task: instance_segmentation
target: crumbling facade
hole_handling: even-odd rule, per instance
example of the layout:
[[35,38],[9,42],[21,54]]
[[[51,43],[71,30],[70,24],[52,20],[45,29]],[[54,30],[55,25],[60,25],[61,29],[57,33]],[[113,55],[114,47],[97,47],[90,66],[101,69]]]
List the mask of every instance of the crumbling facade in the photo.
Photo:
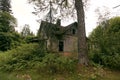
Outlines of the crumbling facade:
[[[68,52],[73,53],[77,52],[78,49],[77,44],[78,46],[77,41],[78,43],[77,38],[77,22],[75,22],[67,26],[61,26],[61,21],[58,19],[56,23],[56,24],[51,23],[44,21],[41,22],[40,28],[38,34],[40,38],[46,40],[46,46],[48,51],[57,52]],[[53,31],[52,35],[50,37],[49,35],[52,31],[49,33],[49,29],[46,28],[51,28]]]

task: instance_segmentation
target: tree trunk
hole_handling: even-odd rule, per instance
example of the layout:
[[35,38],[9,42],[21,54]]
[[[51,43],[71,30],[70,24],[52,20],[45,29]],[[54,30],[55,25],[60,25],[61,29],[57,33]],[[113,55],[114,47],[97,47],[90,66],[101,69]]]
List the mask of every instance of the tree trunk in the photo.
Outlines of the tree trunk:
[[87,45],[86,37],[85,26],[85,18],[84,13],[83,4],[82,0],[75,0],[75,6],[77,13],[78,27],[78,35],[77,33],[78,39],[78,55],[79,63],[82,65],[88,65],[88,60],[89,62],[88,57],[87,52],[88,54]]

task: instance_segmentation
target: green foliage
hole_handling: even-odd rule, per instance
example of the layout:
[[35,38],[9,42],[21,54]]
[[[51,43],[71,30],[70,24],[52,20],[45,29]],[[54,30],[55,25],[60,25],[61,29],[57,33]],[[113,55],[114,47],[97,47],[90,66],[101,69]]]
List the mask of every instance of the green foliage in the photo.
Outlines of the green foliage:
[[4,51],[14,48],[19,45],[20,45],[20,35],[17,33],[8,33],[0,32],[0,51]]
[[89,37],[89,43],[90,53],[91,53],[90,55],[93,61],[97,63],[99,63],[103,65],[111,68],[118,69],[120,70],[120,63],[119,65],[120,57],[120,35],[119,37],[120,33],[120,17],[117,17],[113,18],[109,20],[108,21],[109,24],[103,27],[104,26],[99,26],[93,31]]
[[21,32],[21,36],[25,37],[30,36],[34,36],[34,35],[30,30],[30,26],[26,24],[25,24]]
[[7,12],[11,12],[11,10],[10,7],[11,9],[10,1],[11,0],[0,0],[0,11]]
[[26,36],[26,38],[24,38],[24,41],[28,43],[37,42],[38,42],[38,38],[34,36]]
[[18,33],[15,32],[15,28],[14,28],[16,25],[16,20],[10,13],[6,12],[0,12],[0,51],[5,51],[11,49],[15,47],[19,44],[20,40],[19,42],[19,37],[20,37]]
[[39,45],[37,44],[25,44],[27,45],[23,45],[15,49],[8,51],[4,53],[1,53],[0,56],[1,61],[0,59],[0,65],[1,69],[5,69],[3,70],[7,71],[20,70],[32,67],[33,66],[28,66],[32,64],[28,64],[29,62],[27,61],[32,61],[33,59],[36,60],[40,58],[42,56],[44,56],[44,54],[38,54],[39,52],[36,54],[37,51],[39,51]]
[[25,43],[35,42],[37,38],[35,36],[33,33],[32,31],[31,33],[30,26],[27,24],[25,24],[21,32],[22,33],[20,33],[22,38]]
[[16,20],[10,13],[6,12],[0,12],[0,32],[14,32],[15,31],[14,27],[16,26]]
[[6,73],[1,73],[0,71],[0,79],[3,80],[19,80],[21,79],[17,79],[15,75],[14,77],[14,74]]
[[71,59],[64,57],[60,56],[57,54],[47,53],[44,51],[42,51],[42,48],[40,48],[39,44],[35,43],[37,44],[33,43],[35,44],[26,44],[25,46],[25,44],[15,49],[0,54],[0,70],[5,71],[19,71],[27,69],[34,69],[38,71],[36,72],[45,72],[50,74],[59,73],[70,72],[74,72],[76,68],[77,61],[73,59]]
[[52,54],[51,53],[47,54],[43,59],[42,62],[39,63],[39,65],[37,65],[39,73],[40,72],[44,72],[52,74],[60,73],[58,74],[65,73],[71,73],[75,72],[76,68],[77,62],[76,60],[61,56],[60,56],[56,54]]
[[4,33],[0,33],[0,50],[4,51],[10,49],[10,46],[12,45],[10,45],[12,41],[11,36],[11,35]]

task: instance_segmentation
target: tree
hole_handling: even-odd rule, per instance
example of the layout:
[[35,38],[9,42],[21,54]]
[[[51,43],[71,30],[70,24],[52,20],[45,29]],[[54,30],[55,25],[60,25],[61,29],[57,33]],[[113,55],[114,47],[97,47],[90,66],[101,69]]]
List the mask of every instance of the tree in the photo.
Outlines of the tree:
[[31,36],[35,35],[30,31],[30,26],[27,24],[25,24],[21,32],[21,35],[24,37]]
[[13,48],[16,48],[16,46],[20,45],[21,39],[20,40],[20,36],[17,32],[9,33],[11,32],[4,33],[6,32],[0,32],[0,51],[5,51],[9,50]]
[[119,64],[120,58],[120,35],[119,37],[120,33],[120,17],[117,17],[109,19],[107,25],[103,26],[101,26],[101,24],[95,28],[89,37],[89,39],[91,43],[92,48],[91,46],[90,51],[90,52],[92,56],[92,60],[97,63],[101,64],[110,68],[120,69],[119,66],[120,68],[120,62]]
[[30,26],[27,24],[25,24],[21,32],[21,36],[23,40],[24,41],[28,43],[37,41],[37,40],[34,34],[33,33],[32,31],[31,33]]
[[118,6],[113,7],[113,9],[116,8],[120,7],[120,5],[116,5]]
[[79,60],[80,64],[83,64],[88,65],[88,61],[87,52],[87,45],[86,38],[85,25],[85,18],[84,13],[83,4],[82,0],[75,0],[75,6],[77,13],[78,27],[78,58],[80,61]]
[[95,11],[97,15],[98,19],[97,25],[98,24],[100,26],[104,27],[104,29],[107,24],[108,26],[108,21],[110,17],[111,14],[108,7],[103,7],[103,10],[99,8],[98,7]]
[[0,11],[5,12],[11,13],[11,9],[9,8],[11,8],[10,1],[11,0],[0,0]]
[[10,14],[6,12],[0,12],[0,32],[11,32],[15,31],[16,23],[16,19]]
[[15,32],[16,23],[16,19],[12,16],[14,15],[11,15],[11,11],[10,8],[11,8],[10,4],[10,0],[0,0],[0,51],[5,51],[10,49],[14,47],[16,47],[16,46],[19,42],[20,41],[16,38],[20,38],[19,37],[18,33]]
[[16,19],[11,15],[7,12],[0,12],[0,51],[5,51],[17,46],[19,44],[19,40],[15,38],[20,38],[16,36],[18,35],[19,36],[15,31],[16,21]]
[[10,0],[0,0],[0,31],[3,32],[11,32],[15,31],[14,27],[16,26],[16,20],[13,16],[12,14],[11,16],[11,11],[10,7],[11,9]]
[[[31,1],[35,1],[35,4],[40,8],[40,12],[41,10],[45,11],[49,9],[47,8],[48,6],[47,4],[50,2],[54,5],[58,7],[54,9],[58,9],[57,13],[60,13],[58,12],[62,13],[61,15],[63,16],[64,14],[67,15],[71,13],[72,11],[74,14],[74,10],[76,10],[78,25],[78,55],[79,63],[83,65],[88,65],[87,48],[86,36],[85,27],[85,18],[84,20],[85,16],[84,13],[83,0],[70,0],[72,1],[66,0],[37,0],[38,2],[37,4],[36,0],[28,0]],[[69,4],[70,2],[70,6]]]
[[12,38],[11,40],[12,36],[13,35],[1,32],[0,33],[0,51],[5,51],[9,49],[10,49],[11,44],[12,42]]

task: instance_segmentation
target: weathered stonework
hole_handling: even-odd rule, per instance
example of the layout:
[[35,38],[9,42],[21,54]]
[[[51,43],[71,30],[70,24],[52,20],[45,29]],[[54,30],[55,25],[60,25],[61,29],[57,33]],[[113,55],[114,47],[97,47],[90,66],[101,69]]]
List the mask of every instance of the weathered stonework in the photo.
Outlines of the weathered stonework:
[[[75,22],[67,26],[60,26],[61,22],[60,24],[60,20],[56,20],[59,21],[55,24],[52,24],[51,22],[52,27],[54,27],[55,28],[56,26],[56,31],[54,31],[54,34],[58,36],[56,36],[57,38],[53,40],[49,37],[48,39],[46,36],[46,34],[44,30],[44,27],[49,26],[50,23],[48,22],[42,21],[40,27],[38,35],[42,35],[40,37],[43,39],[48,40],[46,41],[47,43],[46,47],[47,45],[47,50],[55,52],[61,52],[76,53],[78,50],[77,44],[78,40],[77,42],[77,36],[76,38],[77,34],[77,22]],[[62,33],[60,34],[62,37],[63,38],[60,37],[59,38],[59,33]]]

